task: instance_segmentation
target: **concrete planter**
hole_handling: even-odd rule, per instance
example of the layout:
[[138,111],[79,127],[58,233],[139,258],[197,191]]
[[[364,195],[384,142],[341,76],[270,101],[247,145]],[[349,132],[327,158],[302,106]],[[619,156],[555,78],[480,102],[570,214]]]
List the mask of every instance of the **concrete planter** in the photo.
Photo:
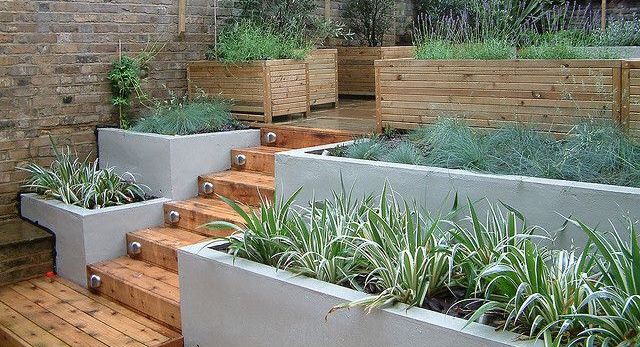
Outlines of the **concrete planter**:
[[99,163],[101,167],[115,167],[119,173],[129,172],[151,189],[151,195],[165,197],[177,200],[186,199],[197,195],[197,176],[203,174],[218,171],[228,170],[231,164],[230,157],[230,149],[260,146],[260,130],[254,129],[181,136],[173,136],[133,132],[120,129],[104,128],[98,130]]
[[93,263],[126,255],[125,236],[130,231],[161,225],[163,221],[163,205],[169,199],[161,198],[125,205],[92,210],[66,204],[56,200],[46,200],[34,194],[22,194],[21,199],[21,216],[55,233],[56,261],[57,274],[82,286],[86,286],[86,265]]
[[[298,203],[306,203],[315,195],[315,199],[329,198],[332,190],[339,191],[341,187],[341,176],[347,189],[354,185],[354,197],[360,197],[366,194],[379,194],[386,181],[401,196],[409,201],[415,200],[419,204],[432,211],[451,207],[448,203],[456,192],[461,199],[470,198],[474,201],[487,198],[493,203],[504,202],[522,212],[530,225],[538,225],[551,232],[557,230],[565,221],[564,217],[571,217],[602,230],[610,230],[610,220],[621,233],[627,227],[623,217],[628,216],[635,220],[640,216],[640,188],[636,188],[529,177],[475,173],[469,171],[371,161],[318,155],[310,152],[317,153],[337,145],[329,145],[280,153],[276,155],[275,177],[278,196],[292,194],[298,187],[305,187],[298,199]],[[570,225],[564,232],[558,234],[555,246],[565,248],[574,244],[580,246],[587,240],[584,233]],[[486,204],[477,206],[482,210]]]
[[366,314],[360,309],[342,310],[325,317],[331,308],[336,305],[364,297],[366,294],[343,287],[296,275],[261,264],[231,256],[206,247],[206,242],[183,248],[178,252],[180,281],[182,328],[186,346],[359,346],[367,347],[386,346],[434,346],[445,347],[534,346],[534,342],[516,341],[516,335],[505,332],[496,332],[494,328],[474,323],[463,329],[467,321],[420,308],[409,308],[404,304]]

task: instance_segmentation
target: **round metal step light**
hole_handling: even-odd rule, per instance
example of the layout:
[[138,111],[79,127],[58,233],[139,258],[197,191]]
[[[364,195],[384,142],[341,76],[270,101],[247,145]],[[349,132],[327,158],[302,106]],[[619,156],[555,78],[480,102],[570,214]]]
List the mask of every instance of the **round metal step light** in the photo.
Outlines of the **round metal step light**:
[[275,143],[277,138],[276,134],[272,132],[268,132],[265,136],[265,139],[266,143]]
[[204,194],[209,195],[213,193],[214,191],[214,187],[213,183],[209,182],[204,182],[202,185],[201,189]]
[[171,224],[175,224],[179,222],[180,220],[180,216],[179,212],[173,210],[168,213],[168,220]]
[[128,254],[133,256],[136,255],[140,254],[142,250],[142,246],[139,242],[135,241],[132,242],[128,244]]
[[237,154],[235,158],[235,164],[239,166],[242,166],[246,164],[246,156],[242,154]]
[[96,289],[100,287],[101,285],[101,280],[100,276],[94,274],[90,276],[89,281],[89,287],[93,289]]

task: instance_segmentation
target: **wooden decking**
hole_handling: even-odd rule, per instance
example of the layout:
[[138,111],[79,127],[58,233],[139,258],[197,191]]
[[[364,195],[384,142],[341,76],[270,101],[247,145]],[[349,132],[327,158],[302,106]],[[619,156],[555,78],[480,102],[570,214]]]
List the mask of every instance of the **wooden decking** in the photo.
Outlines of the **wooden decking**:
[[375,121],[375,100],[366,98],[341,98],[338,107],[334,108],[326,107],[321,107],[313,108],[311,113],[308,117],[296,119],[276,124],[307,128],[348,131],[357,134],[369,134],[375,131],[376,126]]
[[173,347],[182,346],[182,337],[177,333],[143,316],[124,307],[59,278],[53,279],[39,278],[18,283],[0,288],[0,345],[11,347],[16,346],[53,347],[57,346],[100,347],[131,346],[154,346]]

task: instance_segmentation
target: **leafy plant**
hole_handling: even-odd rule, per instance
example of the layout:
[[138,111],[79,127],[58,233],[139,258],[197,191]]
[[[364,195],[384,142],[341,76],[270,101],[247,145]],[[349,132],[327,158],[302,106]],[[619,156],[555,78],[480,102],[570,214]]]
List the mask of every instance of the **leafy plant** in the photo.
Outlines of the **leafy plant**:
[[424,163],[424,158],[422,153],[410,142],[402,141],[388,152],[387,154],[382,157],[382,160],[397,163],[419,165]]
[[357,39],[371,47],[380,46],[383,44],[384,35],[392,27],[395,4],[394,0],[348,0],[344,12],[344,16],[350,31],[354,32]]
[[347,147],[346,152],[346,156],[350,158],[358,159],[373,160],[378,160],[382,158],[387,149],[383,142],[376,138],[368,140],[368,139],[357,140],[351,145]]
[[186,94],[179,98],[175,93],[170,92],[171,98],[167,101],[157,103],[154,109],[142,117],[131,129],[132,131],[170,135],[184,135],[231,130],[242,128],[241,124],[234,120],[229,110],[229,102],[220,98],[209,98],[204,95],[197,96],[191,102]]
[[208,58],[215,59],[230,63],[238,63],[256,60],[287,59],[305,59],[311,48],[311,43],[295,33],[277,32],[274,30],[251,21],[244,20],[227,25],[222,31],[218,40],[217,46],[211,49],[207,54]]
[[126,180],[115,172],[113,168],[99,169],[97,160],[90,162],[88,155],[84,160],[80,160],[69,148],[60,151],[51,140],[51,147],[55,157],[48,169],[35,163],[31,163],[20,169],[30,174],[23,187],[44,197],[59,200],[66,204],[78,206],[89,209],[94,209],[125,204],[140,201],[145,199],[144,187],[133,182],[133,176],[129,174],[131,180]]
[[134,96],[142,103],[148,100],[148,96],[142,88],[141,82],[144,77],[146,77],[150,62],[164,46],[159,46],[155,43],[148,46],[140,53],[134,57],[121,53],[118,59],[112,62],[112,66],[107,78],[110,82],[112,95],[112,103],[118,110],[120,128],[127,129],[130,127],[131,123],[129,112],[132,106]]

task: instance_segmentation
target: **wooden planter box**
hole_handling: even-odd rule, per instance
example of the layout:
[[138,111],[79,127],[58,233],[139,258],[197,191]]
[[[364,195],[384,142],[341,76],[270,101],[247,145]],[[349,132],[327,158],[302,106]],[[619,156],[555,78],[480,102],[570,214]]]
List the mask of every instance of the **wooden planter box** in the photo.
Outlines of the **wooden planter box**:
[[338,91],[340,95],[356,95],[375,96],[375,82],[374,61],[384,59],[411,58],[414,53],[414,47],[410,46],[395,46],[391,47],[338,47]]
[[338,54],[336,49],[317,49],[312,51],[307,59],[309,75],[309,93],[310,105],[334,104],[336,107],[338,103],[338,83],[337,68],[338,70],[337,60]]
[[234,104],[232,110],[236,118],[243,120],[271,123],[273,117],[303,113],[308,115],[310,106],[309,99],[308,69],[306,61],[287,60],[273,60],[257,61],[240,64],[226,64],[216,61],[201,61],[189,63],[187,69],[188,88],[191,95],[200,89],[209,95],[219,95],[233,100]]
[[440,117],[464,117],[473,127],[492,128],[523,122],[538,128],[555,132],[567,132],[577,123],[585,119],[608,119],[619,120],[621,111],[622,60],[428,60],[401,59],[376,62],[376,79],[377,83],[376,104],[377,125],[379,130],[386,126],[402,129],[409,129],[434,122]]

